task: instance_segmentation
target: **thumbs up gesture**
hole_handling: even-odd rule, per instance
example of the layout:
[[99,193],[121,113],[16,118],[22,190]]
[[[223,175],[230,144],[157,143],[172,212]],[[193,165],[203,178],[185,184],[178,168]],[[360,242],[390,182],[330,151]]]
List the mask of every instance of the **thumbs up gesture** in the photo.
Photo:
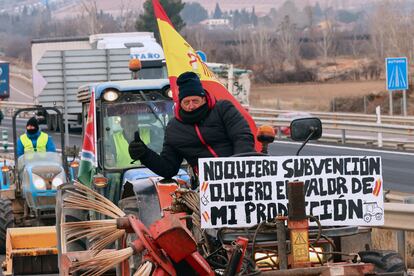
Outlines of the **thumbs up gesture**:
[[133,160],[138,160],[143,157],[148,149],[147,147],[141,139],[140,136],[139,131],[136,131],[134,134],[134,141],[131,142],[128,149],[130,156]]

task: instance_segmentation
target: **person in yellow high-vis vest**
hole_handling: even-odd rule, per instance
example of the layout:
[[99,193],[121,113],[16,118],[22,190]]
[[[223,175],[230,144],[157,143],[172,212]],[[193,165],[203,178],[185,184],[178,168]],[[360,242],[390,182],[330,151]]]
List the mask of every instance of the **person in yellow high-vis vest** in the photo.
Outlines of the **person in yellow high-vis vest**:
[[28,152],[56,152],[56,148],[52,138],[47,134],[43,132],[39,129],[39,125],[36,118],[32,117],[28,121],[26,125],[26,133],[20,136],[17,142],[17,153],[18,157],[19,157]]
[[[124,167],[131,166],[132,159],[129,154],[128,148],[130,143],[134,138],[133,136],[137,126],[138,122],[136,118],[129,118],[132,116],[126,116],[121,119],[121,124],[122,130],[118,131],[113,134],[114,143],[116,152],[116,167]],[[150,128],[146,127],[139,127],[139,132],[142,140],[147,146],[151,141],[151,137]]]

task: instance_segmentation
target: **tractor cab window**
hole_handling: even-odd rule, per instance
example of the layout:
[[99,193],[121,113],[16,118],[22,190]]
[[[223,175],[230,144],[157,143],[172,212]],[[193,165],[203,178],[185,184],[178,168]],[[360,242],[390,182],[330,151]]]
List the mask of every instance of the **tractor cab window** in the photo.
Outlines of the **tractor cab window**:
[[134,140],[134,134],[138,131],[142,140],[149,148],[158,153],[161,153],[164,137],[164,130],[170,119],[173,118],[173,105],[172,101],[153,101],[151,102],[134,102],[112,103],[104,104],[103,109],[103,133],[104,157],[104,167],[114,169],[122,169],[131,167],[135,167],[140,165],[139,161],[133,162],[129,155],[128,150],[129,143]]

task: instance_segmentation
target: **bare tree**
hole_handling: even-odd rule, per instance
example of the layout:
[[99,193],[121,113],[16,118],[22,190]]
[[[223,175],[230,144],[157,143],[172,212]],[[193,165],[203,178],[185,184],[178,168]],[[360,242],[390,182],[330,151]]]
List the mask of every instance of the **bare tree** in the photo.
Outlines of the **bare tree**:
[[119,21],[119,27],[120,31],[124,32],[133,31],[135,28],[135,21],[137,17],[137,13],[133,11],[132,2],[134,0],[120,0],[119,9],[119,15],[118,19]]
[[249,55],[251,55],[254,51],[248,44],[249,39],[247,30],[244,28],[240,28],[236,30],[236,37],[235,41],[237,46],[236,45],[235,49],[237,53],[240,58],[240,63],[243,64],[248,64],[249,62]]
[[[285,17],[279,26],[277,34],[277,43],[283,55],[283,59],[288,62],[288,64],[295,66],[299,57],[300,41],[299,41],[296,29],[296,25],[291,21],[289,16],[285,16]],[[283,64],[285,62],[282,62],[282,66]]]
[[399,10],[392,5],[387,1],[383,1],[376,9],[370,19],[370,27],[371,41],[375,56],[378,60],[382,60],[388,56],[402,56],[400,55],[408,56],[411,60],[414,56],[412,50],[414,46],[414,29],[413,31],[414,23],[413,14],[408,14],[404,11]]
[[270,43],[271,37],[270,33],[268,29],[263,27],[257,29],[254,32],[250,31],[249,34],[249,44],[251,45],[250,49],[251,53],[253,56],[254,61],[262,61],[270,56]]
[[101,29],[99,25],[98,19],[98,15],[97,0],[81,0],[81,5],[83,9],[83,10],[86,14],[89,32],[91,34],[95,34],[100,33]]
[[324,21],[320,23],[319,28],[318,34],[316,39],[317,41],[316,45],[317,44],[319,48],[323,58],[325,62],[327,61],[329,56],[331,55],[335,55],[334,51],[335,47],[336,27],[334,21],[329,19],[325,14],[325,19]]
[[187,39],[193,47],[195,49],[203,49],[203,51],[208,52],[212,49],[208,47],[208,41],[207,36],[208,30],[202,27],[198,27],[197,26],[189,28],[185,28],[185,35]]

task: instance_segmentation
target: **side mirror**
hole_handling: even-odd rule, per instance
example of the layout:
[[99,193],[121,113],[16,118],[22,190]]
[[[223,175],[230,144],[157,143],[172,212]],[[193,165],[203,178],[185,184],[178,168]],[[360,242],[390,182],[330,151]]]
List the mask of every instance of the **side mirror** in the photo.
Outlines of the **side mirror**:
[[293,120],[290,125],[291,135],[292,140],[297,141],[317,140],[318,139],[322,136],[322,123],[320,119],[315,117],[311,118],[301,118]]

